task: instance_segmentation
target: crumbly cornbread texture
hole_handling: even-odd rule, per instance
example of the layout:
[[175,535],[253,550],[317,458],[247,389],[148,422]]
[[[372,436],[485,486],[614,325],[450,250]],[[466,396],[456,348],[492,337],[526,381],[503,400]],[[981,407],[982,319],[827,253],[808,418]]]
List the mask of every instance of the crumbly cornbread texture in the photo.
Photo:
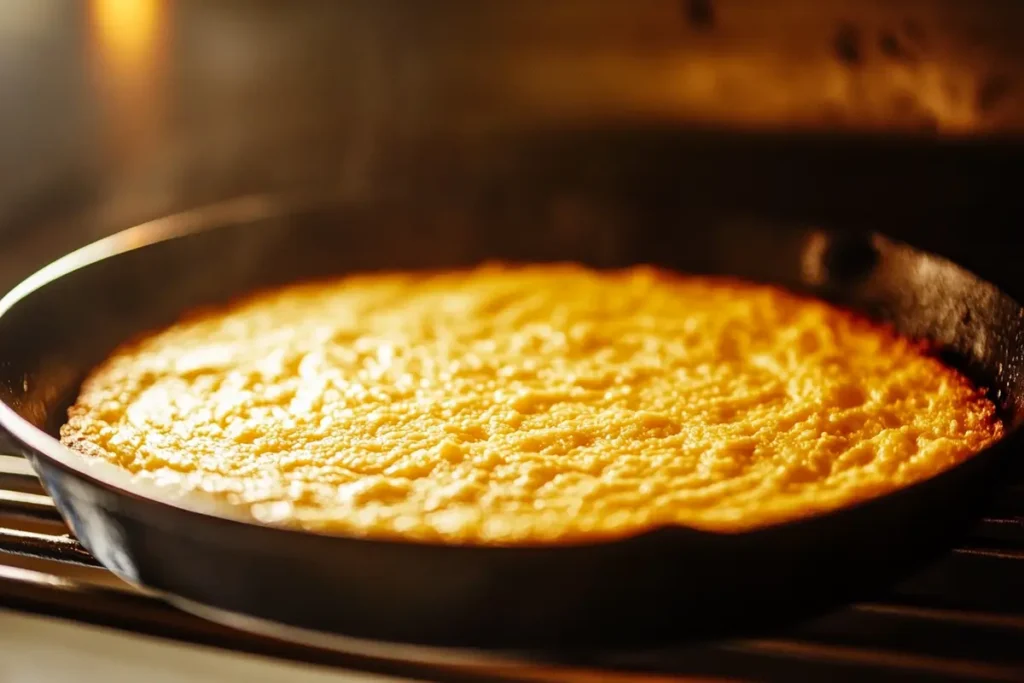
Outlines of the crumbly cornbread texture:
[[993,442],[1002,431],[991,404],[958,373],[925,354],[920,346],[845,311],[768,286],[678,275],[646,267],[603,272],[572,265],[491,266],[456,272],[368,274],[283,288],[195,316],[120,349],[88,377],[60,435],[66,446],[177,490],[204,491],[249,510],[258,519],[320,531],[456,543],[566,542],[621,536],[668,523],[732,532],[804,517],[873,497],[939,473]]

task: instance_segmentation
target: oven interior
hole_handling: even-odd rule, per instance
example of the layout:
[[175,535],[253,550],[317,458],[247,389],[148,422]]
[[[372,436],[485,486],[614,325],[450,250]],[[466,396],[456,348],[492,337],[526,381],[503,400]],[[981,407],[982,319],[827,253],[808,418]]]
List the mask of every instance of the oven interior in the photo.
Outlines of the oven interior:
[[[71,249],[144,220],[245,194],[313,192],[432,217],[412,237],[425,243],[480,223],[512,242],[525,224],[572,242],[582,229],[610,236],[641,230],[646,250],[677,230],[714,235],[729,223],[761,224],[766,246],[781,229],[874,230],[948,257],[1023,299],[1024,285],[1016,252],[1024,202],[1016,177],[1024,158],[1024,45],[1018,39],[1024,4],[1010,0],[827,0],[642,0],[599,4],[586,0],[409,4],[400,0],[207,2],[10,0],[0,27],[0,239],[0,284],[5,288]],[[756,639],[588,657],[584,668],[767,679],[1018,680],[1024,618],[1024,485],[1010,483],[972,534],[936,566],[873,600],[797,628]],[[8,607],[248,651],[439,680],[516,680],[548,669],[548,659],[525,658],[519,670],[427,668],[406,660],[283,646],[200,622],[115,583],[68,535],[22,460],[5,458],[0,482],[0,600]],[[587,244],[598,259],[609,241]],[[745,244],[752,259],[768,250]]]

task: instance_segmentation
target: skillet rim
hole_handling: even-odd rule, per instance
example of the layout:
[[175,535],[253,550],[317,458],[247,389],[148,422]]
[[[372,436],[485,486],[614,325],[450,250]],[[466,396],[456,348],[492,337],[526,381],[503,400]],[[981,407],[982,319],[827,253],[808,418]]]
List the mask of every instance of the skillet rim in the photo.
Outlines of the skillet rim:
[[[1002,419],[1003,435],[989,446],[937,474],[874,497],[812,515],[738,531],[719,531],[675,523],[663,524],[638,531],[587,540],[515,543],[441,542],[323,531],[258,520],[242,506],[231,505],[201,492],[174,493],[174,489],[134,478],[131,474],[105,461],[92,462],[62,444],[59,440],[21,417],[6,401],[0,400],[0,440],[6,432],[20,449],[27,447],[33,454],[111,493],[171,507],[191,515],[289,534],[389,546],[408,546],[454,550],[523,551],[598,548],[636,542],[649,536],[680,532],[707,539],[746,539],[813,524],[825,524],[851,512],[886,500],[893,496],[913,492],[955,475],[962,469],[1024,437],[1024,419],[1012,426]],[[0,297],[0,319],[41,289],[88,266],[137,250],[186,236],[250,222],[285,216],[317,205],[322,198],[303,195],[261,194],[248,195],[159,217],[119,231],[81,247],[41,267]],[[1024,306],[998,286],[953,261],[874,232],[866,232],[876,241],[880,238],[890,248],[900,248],[956,268],[997,292],[1024,314]]]

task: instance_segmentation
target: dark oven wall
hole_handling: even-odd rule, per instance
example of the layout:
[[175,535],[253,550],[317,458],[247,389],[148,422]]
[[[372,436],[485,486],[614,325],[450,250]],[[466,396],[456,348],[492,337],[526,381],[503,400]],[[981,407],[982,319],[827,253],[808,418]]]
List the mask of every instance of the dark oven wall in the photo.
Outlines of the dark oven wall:
[[416,202],[432,220],[478,229],[513,230],[524,221],[550,223],[552,229],[642,230],[709,230],[722,220],[756,220],[771,230],[797,223],[877,229],[953,256],[1024,296],[1024,275],[1016,274],[1016,229],[1024,210],[1017,184],[1024,151],[1024,48],[1014,33],[1024,20],[1024,3],[1007,0],[829,0],[639,0],[598,4],[589,0],[458,1],[424,4],[390,0],[280,2],[209,0],[65,3],[60,0],[8,0],[0,26],[0,286],[6,288],[42,263],[82,243],[148,218],[245,193],[313,189],[355,201]]

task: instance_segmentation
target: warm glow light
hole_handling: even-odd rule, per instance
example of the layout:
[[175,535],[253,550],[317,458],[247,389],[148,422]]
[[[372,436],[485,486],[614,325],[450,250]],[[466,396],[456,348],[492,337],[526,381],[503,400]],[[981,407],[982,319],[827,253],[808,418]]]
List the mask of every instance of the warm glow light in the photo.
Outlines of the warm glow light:
[[148,61],[148,57],[155,45],[161,25],[162,0],[91,0],[92,20],[96,38],[105,59],[110,65],[129,69],[137,66],[142,62]]
[[138,160],[144,159],[163,138],[163,125],[167,97],[165,74],[169,30],[168,3],[164,0],[89,0],[89,53],[94,82],[102,114],[101,122],[111,160],[126,167]]

